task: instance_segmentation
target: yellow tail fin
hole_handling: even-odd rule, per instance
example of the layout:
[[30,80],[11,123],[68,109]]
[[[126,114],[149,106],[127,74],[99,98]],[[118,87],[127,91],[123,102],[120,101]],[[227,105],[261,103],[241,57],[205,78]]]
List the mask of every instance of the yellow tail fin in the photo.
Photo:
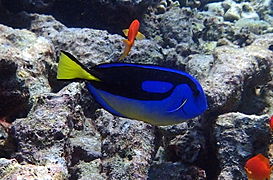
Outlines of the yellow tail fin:
[[80,79],[91,80],[100,81],[99,79],[92,75],[84,69],[82,65],[77,61],[75,57],[68,53],[63,51],[61,51],[59,58],[59,60],[57,72],[57,79],[67,79],[65,80],[72,79]]

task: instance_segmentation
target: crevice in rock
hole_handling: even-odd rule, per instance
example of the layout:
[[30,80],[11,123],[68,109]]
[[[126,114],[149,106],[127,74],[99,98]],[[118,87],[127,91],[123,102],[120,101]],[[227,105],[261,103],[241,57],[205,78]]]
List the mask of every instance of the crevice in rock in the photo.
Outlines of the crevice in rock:
[[75,180],[79,179],[79,172],[80,174],[79,169],[75,168],[70,168],[69,171],[70,176],[69,176],[68,180]]
[[259,91],[261,91],[257,89],[261,87],[256,86],[258,87],[249,88],[245,89],[245,90],[243,93],[241,103],[238,108],[238,111],[242,113],[250,115],[251,114],[255,114],[259,115],[263,112],[267,105],[263,95],[257,95],[256,92]]
[[14,142],[14,139],[10,136],[9,132],[5,132],[7,131],[1,126],[0,127],[0,158],[5,158],[9,159],[12,158],[13,153],[15,152],[17,147],[16,146]]
[[83,94],[81,99],[80,100],[80,104],[83,109],[84,115],[86,118],[95,119],[97,117],[96,112],[97,109],[101,108],[101,107],[94,99],[87,89],[88,88],[84,86],[84,88],[82,90],[82,94]]
[[[79,164],[79,161],[89,162],[94,160],[98,158],[99,157],[96,157],[92,156],[86,153],[88,152],[80,147],[74,147],[73,151],[71,155],[72,159],[71,160],[71,164],[70,166],[72,167],[76,165],[78,162]],[[97,155],[100,156],[100,154]]]
[[272,78],[270,75],[270,66],[265,67],[264,64],[260,63],[259,65],[261,69],[263,69],[264,70],[259,72],[250,82],[245,83],[244,90],[242,93],[241,100],[240,104],[238,108],[238,111],[245,114],[253,114],[260,115],[264,113],[266,108],[269,106],[266,101],[267,96],[266,91],[270,90],[267,87],[270,82]]
[[0,97],[1,101],[0,108],[0,118],[5,118],[6,121],[10,123],[14,121],[17,118],[21,118],[26,117],[30,109],[29,100],[29,93],[28,89],[24,86],[24,81],[17,78],[16,73],[17,67],[15,63],[7,61],[8,60],[2,59],[0,61]]
[[207,139],[206,146],[206,152],[200,154],[200,155],[197,162],[196,161],[196,166],[197,166],[205,170],[207,179],[212,180],[217,180],[217,178],[220,172],[220,168],[218,159],[217,158],[217,151],[215,145],[211,140]]
[[220,114],[212,113],[206,113],[204,117],[205,122],[203,127],[203,131],[206,143],[204,148],[205,148],[199,155],[197,162],[195,162],[196,166],[197,166],[205,170],[207,179],[212,180],[217,180],[217,178],[220,172],[220,164],[218,160],[217,155],[216,141],[213,134],[215,121],[217,117]]
[[71,83],[71,81],[67,81],[57,80],[57,70],[57,66],[54,66],[54,67],[50,65],[46,64],[47,68],[46,66],[47,71],[48,81],[50,86],[53,93],[55,93],[59,92],[59,91],[70,83]]

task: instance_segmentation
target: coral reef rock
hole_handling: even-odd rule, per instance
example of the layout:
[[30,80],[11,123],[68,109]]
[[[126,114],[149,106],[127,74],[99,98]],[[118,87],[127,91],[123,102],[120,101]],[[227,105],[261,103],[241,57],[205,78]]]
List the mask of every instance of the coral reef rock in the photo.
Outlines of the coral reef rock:
[[[138,0],[119,0],[115,1],[109,0],[99,0],[87,1],[77,0],[71,1],[61,0],[57,1],[53,0],[26,0],[22,1],[18,0],[2,0],[0,3],[0,7],[2,7],[4,11],[2,12],[3,16],[0,18],[0,22],[12,26],[17,26],[26,28],[27,24],[30,19],[23,14],[33,13],[50,14],[55,16],[59,21],[63,22],[66,26],[73,27],[86,27],[90,28],[107,30],[113,33],[122,33],[122,29],[128,28],[131,21],[135,18],[140,18],[147,9],[149,5],[156,3],[156,1]],[[18,18],[26,22],[15,22],[11,20],[14,18]]]
[[1,180],[20,179],[27,179],[52,180],[63,180],[67,178],[67,177],[64,173],[64,171],[61,166],[60,166],[56,164],[48,164],[44,166],[40,165],[27,164],[23,165],[19,164],[15,159],[10,159],[10,160],[2,158],[0,158],[0,168],[1,166],[0,172],[0,176]]
[[205,171],[197,167],[193,166],[190,167],[182,163],[176,162],[178,163],[165,162],[167,163],[154,164],[151,168],[149,173],[150,173],[149,179],[152,180],[160,179],[161,180],[166,180],[173,179],[171,180],[192,179],[205,180],[206,178],[206,176]]
[[[58,180],[71,179],[125,180],[130,179],[245,179],[246,175],[243,168],[245,161],[258,153],[262,153],[272,159],[272,139],[268,125],[268,118],[273,112],[273,73],[273,13],[272,2],[268,0],[177,0],[115,0],[72,1],[58,0],[0,0],[0,173],[0,179],[54,179]],[[136,41],[129,54],[122,62],[152,64],[183,70],[197,78],[206,93],[209,109],[201,116],[173,126],[157,127],[138,121],[115,116],[103,109],[99,105],[88,91],[84,82],[65,82],[56,80],[58,55],[61,50],[68,51],[88,68],[101,63],[117,62],[124,49],[122,30],[128,28],[133,19],[137,19],[141,22],[140,30],[147,38]]]
[[[114,35],[110,34],[106,31],[92,29],[82,28],[84,29],[76,28],[67,28],[61,24],[57,21],[51,16],[32,14],[32,19],[30,27],[30,30],[36,33],[37,35],[42,36],[50,40],[54,45],[56,49],[65,50],[75,55],[83,64],[87,65],[91,65],[108,62],[112,61],[117,62],[123,51],[124,47],[122,41],[125,38],[118,35]],[[124,61],[128,62],[158,64],[164,61],[162,54],[160,53],[161,47],[153,41],[148,39],[144,39],[136,42],[129,55]]]
[[0,68],[1,72],[0,79],[0,95],[2,102],[0,106],[0,116],[9,118],[16,117],[21,117],[25,116],[33,99],[41,93],[52,91],[47,78],[48,72],[48,67],[52,66],[53,52],[53,46],[49,41],[42,37],[38,37],[32,32],[25,30],[17,30],[6,26],[0,25]]
[[102,143],[102,172],[107,174],[109,179],[146,179],[151,162],[152,156],[155,147],[154,140],[154,129],[152,126],[145,123],[133,120],[122,118],[117,118],[104,110],[100,109],[96,111],[97,117],[95,120],[98,131],[100,132],[103,138]]
[[[273,43],[272,40],[272,34],[268,34],[256,39],[252,44],[246,47],[242,48],[237,48],[229,46],[223,46],[215,48],[213,55],[214,59],[213,64],[210,69],[208,74],[204,78],[200,80],[203,87],[206,92],[209,102],[210,110],[219,112],[219,107],[221,110],[221,112],[236,110],[241,102],[241,99],[243,92],[244,94],[247,88],[252,89],[256,86],[260,84],[265,84],[269,81],[271,76],[270,71],[272,65],[273,53],[270,49]],[[198,68],[203,66],[196,65]],[[192,66],[193,71],[196,67]],[[192,71],[190,68],[189,71]]]
[[228,113],[219,116],[216,120],[216,123],[214,129],[214,133],[216,142],[217,152],[217,157],[219,161],[220,171],[219,179],[242,179],[246,176],[245,171],[243,167],[246,160],[255,155],[259,153],[265,153],[269,144],[270,140],[270,130],[268,126],[268,121],[269,117],[266,115],[259,116],[253,115],[247,115],[240,113]]

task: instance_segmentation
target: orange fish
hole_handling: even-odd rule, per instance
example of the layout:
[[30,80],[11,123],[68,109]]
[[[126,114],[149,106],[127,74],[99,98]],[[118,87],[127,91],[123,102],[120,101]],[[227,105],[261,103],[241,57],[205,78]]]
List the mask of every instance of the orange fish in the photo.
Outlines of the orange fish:
[[129,53],[132,46],[133,46],[134,42],[135,39],[140,40],[145,38],[145,36],[141,33],[138,31],[140,26],[140,24],[138,20],[134,20],[130,25],[129,29],[125,29],[124,28],[123,33],[129,38],[124,40],[123,41],[125,45],[125,48],[123,53],[121,57],[118,59],[121,60],[126,57]]
[[270,119],[269,124],[272,131],[273,129],[273,114]]
[[247,174],[248,180],[268,180],[270,179],[271,169],[268,158],[265,157],[261,154],[259,154],[253,157],[248,160],[247,161],[244,168],[245,168]]

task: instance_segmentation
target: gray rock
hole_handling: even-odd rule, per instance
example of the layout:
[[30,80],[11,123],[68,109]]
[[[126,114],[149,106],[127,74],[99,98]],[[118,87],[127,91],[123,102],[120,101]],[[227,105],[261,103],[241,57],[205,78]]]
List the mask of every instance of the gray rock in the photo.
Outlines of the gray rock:
[[273,33],[267,33],[269,34],[262,35],[255,39],[255,40],[252,45],[254,49],[255,46],[258,46],[265,50],[269,50],[272,51],[272,46],[273,42],[272,37],[273,37]]
[[[263,113],[267,113],[268,115],[272,115],[273,113],[273,90],[273,82],[272,80],[265,85],[259,86],[259,91],[261,92],[257,95],[261,97],[263,101],[262,102],[265,106]],[[272,51],[273,46],[271,45],[273,44],[272,37],[273,37],[272,34],[265,34],[267,35],[262,35],[255,41],[254,41],[253,45],[263,47],[268,49]],[[273,71],[271,65],[271,79],[273,75],[272,73]]]
[[0,158],[0,176],[1,180],[20,179],[32,179],[47,180],[51,179],[58,180],[63,180],[68,178],[64,172],[66,171],[59,165],[55,164],[48,164],[44,166],[35,165],[29,164],[22,165],[18,163],[15,159],[10,159],[10,160],[2,158]]
[[144,16],[143,25],[143,33],[149,38],[161,46],[160,51],[163,56],[163,58],[159,60],[161,65],[169,67],[174,67],[178,69],[183,69],[184,65],[184,58],[190,54],[194,54],[200,51],[197,45],[193,40],[194,33],[194,28],[199,25],[195,16],[195,12],[188,8],[170,7],[165,13],[161,14],[156,14],[152,12]]
[[[202,32],[201,38],[202,36],[202,40],[207,41],[217,41],[221,39],[221,38],[225,38],[229,40],[233,40],[236,38],[234,37],[235,31],[232,23],[224,21],[222,18],[214,17],[207,17],[204,21],[204,29],[203,27],[201,34]],[[216,32],[218,33],[215,33]]]
[[205,7],[207,10],[209,12],[217,16],[224,16],[225,12],[223,6],[222,7],[222,2],[217,2],[213,3],[210,3],[205,6]]
[[240,113],[229,113],[218,116],[214,129],[214,134],[216,142],[217,152],[217,157],[219,161],[221,172],[218,178],[229,179],[236,179],[234,178],[242,179],[246,177],[244,170],[244,164],[246,160],[253,156],[257,154],[266,152],[270,139],[270,131],[268,125],[268,121],[269,117],[266,115],[261,116],[251,115],[247,115]]
[[[273,16],[269,15],[270,14],[265,14],[263,19],[267,22],[271,24],[272,26],[273,22]],[[269,32],[272,32],[272,27],[271,27]]]
[[246,175],[244,171],[246,171],[241,167],[239,167],[235,165],[233,166],[227,166],[222,169],[221,168],[221,172],[218,177],[218,180],[223,180],[236,179],[240,180],[244,179],[245,180],[247,179]]
[[243,18],[247,18],[255,20],[259,20],[260,18],[259,16],[250,3],[246,2],[245,2],[241,4],[242,8],[242,9],[241,17]]
[[[105,31],[90,29],[71,28],[67,28],[50,16],[44,16],[36,14],[31,15],[33,19],[32,21],[30,30],[37,34],[47,38],[51,40],[57,50],[65,50],[72,53],[75,56],[84,64],[90,66],[101,63],[110,62],[117,62],[119,58],[123,52],[124,46],[122,40],[125,38],[118,35],[112,35]],[[153,41],[147,39],[143,39],[145,40],[136,41],[130,52],[128,57],[124,60],[127,62],[141,63],[154,64],[158,64],[165,60],[160,52],[161,48]]]
[[[101,148],[101,137],[99,133],[98,133],[90,122],[93,120],[87,118],[83,124],[78,126],[77,130],[72,131],[70,135],[69,142],[69,144],[71,148],[71,155],[72,159],[71,160],[71,164],[72,166],[78,163],[79,161],[90,162],[94,160],[98,159],[102,157]],[[82,126],[82,128],[78,127]]]
[[107,179],[107,177],[106,175],[101,173],[101,165],[102,163],[100,159],[96,159],[96,160],[90,162],[86,162],[80,161],[77,165],[73,167],[72,171],[74,171],[70,174],[73,174],[69,177],[72,179],[83,180],[103,180]]
[[261,18],[262,19],[266,20],[268,22],[272,25],[272,23],[273,21],[271,21],[273,9],[273,5],[271,0],[258,0],[256,1],[252,1],[254,2],[254,6],[256,11],[259,15]]
[[171,126],[165,126],[159,127],[159,133],[157,133],[157,137],[159,138],[161,134],[162,138],[161,147],[157,149],[157,154],[155,158],[159,163],[164,162],[168,162],[170,161],[175,162],[179,160],[179,162],[188,163],[195,163],[198,159],[205,151],[206,142],[204,134],[200,128],[201,124],[199,122],[200,119],[196,118],[186,122]]
[[[252,88],[260,84],[265,84],[269,81],[270,77],[270,69],[272,65],[272,52],[268,48],[271,43],[271,40],[266,40],[263,38],[261,39],[257,38],[257,40],[253,42],[253,44],[244,48],[237,48],[226,46],[216,48],[214,54],[214,62],[212,67],[209,72],[207,77],[200,80],[203,87],[206,92],[209,102],[210,110],[214,111],[214,110],[223,112],[235,110],[237,109],[241,99],[243,91],[247,88]],[[267,37],[268,38],[272,36],[270,33]]]
[[267,109],[266,107],[264,113],[268,113],[267,114],[272,116],[273,114],[273,81],[270,81],[266,86],[262,87],[261,91],[261,95],[263,96],[265,100],[265,104],[267,104]]
[[[174,7],[170,9],[170,10],[163,14],[158,16],[159,20],[160,18],[160,23],[159,27],[161,31],[163,42],[162,46],[165,48],[176,48],[176,52],[180,55],[185,56],[190,53],[187,51],[191,51],[191,47],[195,45],[192,39],[193,34],[192,33],[192,21],[194,14],[190,9]],[[180,48],[177,48],[178,45],[180,45]]]
[[233,22],[233,21],[238,20],[241,18],[241,14],[242,10],[240,6],[233,6],[227,10],[224,15],[224,18],[225,20]]
[[193,163],[197,161],[199,157],[202,153],[205,147],[205,139],[203,134],[196,130],[189,129],[186,133],[179,135],[178,134],[175,138],[171,139],[167,147],[166,146],[167,155],[170,160],[174,160],[178,158],[179,158],[180,161],[187,163]]
[[12,126],[12,130],[14,138],[18,145],[18,150],[17,157],[23,160],[28,162],[45,164],[49,162],[61,164],[65,167],[66,162],[63,156],[64,152],[65,142],[70,131],[69,127],[70,119],[68,119],[71,112],[69,109],[69,103],[71,103],[71,97],[64,95],[44,94],[39,96],[32,109],[29,113],[27,117],[28,118],[18,119],[14,122]]
[[[62,31],[56,32],[53,37],[53,34],[51,34],[52,38],[51,39],[57,50],[63,50],[67,51],[71,53],[79,59],[83,64],[88,65],[92,65],[113,61],[117,61],[123,50],[122,41],[122,37],[118,35],[111,35],[105,31],[89,29],[71,28],[67,28]],[[50,37],[45,36],[49,39]]]
[[264,20],[271,24],[272,24],[272,12],[272,4],[270,0],[247,1],[243,1],[235,0],[237,1],[229,0],[226,0],[218,2],[214,2],[206,4],[205,9],[211,14],[209,15],[218,16],[223,16],[223,11],[224,13],[225,20],[233,22],[242,18],[245,18],[254,20],[258,21],[259,20]]
[[[100,136],[94,128],[88,119],[84,117],[81,107],[78,105],[81,101],[81,84],[73,83],[63,89],[57,94],[42,94],[38,97],[37,97],[33,107],[26,118],[22,119],[18,119],[13,123],[11,131],[17,144],[17,151],[14,156],[21,161],[42,165],[54,164],[62,168],[62,172],[68,177],[68,168],[73,169],[75,165],[81,161],[84,161],[92,164],[94,160],[101,158],[101,143]],[[82,171],[80,166],[77,167],[78,171]]]
[[0,177],[3,178],[6,172],[5,173],[5,169],[6,169],[10,166],[14,165],[18,163],[16,160],[17,159],[10,159],[0,158],[0,168],[1,166],[0,173]]
[[[210,40],[217,41],[221,38],[225,38],[236,44],[241,46],[250,44],[251,42],[245,43],[242,41],[248,41],[252,39],[253,34],[263,34],[273,32],[271,25],[273,21],[270,15],[270,3],[263,2],[253,1],[240,1],[227,0],[213,3],[208,3],[205,7],[205,11],[196,13],[199,14],[207,14],[203,18],[205,25],[204,31],[199,31],[205,41]],[[224,22],[221,18],[224,17]],[[267,5],[262,5],[264,3]],[[222,14],[224,11],[224,16]],[[218,21],[215,20],[218,19]]]
[[52,91],[47,78],[47,67],[52,66],[53,48],[49,41],[42,37],[38,37],[32,32],[25,30],[17,30],[1,25],[0,26],[0,60],[1,75],[0,77],[1,81],[0,86],[1,91],[0,96],[3,102],[0,107],[0,116],[9,118],[20,117],[24,117],[29,109],[29,105],[31,105],[34,99],[38,94]]
[[138,121],[115,117],[109,113],[104,110],[100,109],[97,112],[96,125],[103,138],[102,143],[103,160],[102,163],[102,173],[107,174],[109,179],[146,179],[150,165],[155,146],[154,141],[154,128],[150,125]]
[[[24,12],[28,13],[32,13],[51,14],[67,26],[72,27],[86,27],[90,28],[107,30],[113,33],[117,33],[121,34],[123,29],[127,28],[130,24],[132,20],[136,18],[141,19],[141,15],[146,11],[149,6],[158,2],[158,0],[154,1],[136,0],[116,0],[118,1],[106,0],[83,1],[79,0],[71,1],[39,0],[26,0],[22,1],[14,0],[3,0],[3,9],[7,11],[1,19],[0,17],[0,22],[4,24],[8,24],[14,27],[18,24],[24,28],[28,28],[29,22],[31,20],[27,15],[23,15],[16,17],[17,14],[21,14]],[[13,22],[10,16],[20,19],[19,23],[16,21]],[[20,20],[26,21],[20,23]]]
[[270,24],[265,21],[261,20],[256,20],[247,18],[243,18],[239,20],[235,23],[235,28],[241,29],[245,29],[255,34],[265,34],[265,32],[267,32],[270,27]]
[[[194,28],[195,32],[195,37],[197,34],[198,42],[200,43],[199,48],[201,48],[200,52],[203,52],[200,54],[212,54],[213,50],[214,50],[215,46],[220,46],[224,45],[237,46],[243,47],[251,44],[256,37],[256,35],[250,30],[257,29],[259,33],[264,33],[271,32],[270,27],[263,25],[263,21],[255,21],[257,25],[248,24],[250,28],[242,26],[241,27],[235,26],[234,22],[225,21],[221,16],[214,16],[208,13],[204,12],[198,12],[199,22],[195,23],[195,27],[199,28]],[[200,25],[200,21],[203,22],[203,25]],[[249,22],[254,20],[248,19]]]
[[204,7],[207,3],[212,3],[218,0],[178,0],[182,8],[183,7],[191,7],[192,9],[194,8],[198,8],[202,7],[200,8]]
[[[86,164],[95,164],[96,169],[102,167],[101,177],[106,177],[114,179],[146,178],[154,151],[154,131],[152,127],[144,123],[121,118],[117,118],[102,110],[98,111],[97,114],[103,113],[103,116],[97,115],[95,128],[89,120],[85,119],[80,106],[87,104],[92,108],[93,101],[88,102],[87,92],[82,90],[83,86],[77,83],[73,83],[63,89],[58,93],[42,94],[35,98],[35,103],[27,118],[22,119],[18,119],[13,123],[12,130],[15,139],[18,144],[18,151],[15,156],[22,161],[43,164],[55,163],[60,165],[65,169],[71,169],[76,177],[91,177],[86,175]],[[67,28],[57,22],[51,17],[39,17],[40,18],[34,19],[31,30],[38,35],[47,36],[55,44],[57,48],[65,47],[73,52],[79,53],[86,65],[99,63],[107,61],[92,61],[98,57],[106,54],[110,51],[108,45],[116,43],[113,40],[121,44],[121,40],[115,36],[109,35],[106,31],[102,31],[87,29],[77,29]],[[144,63],[155,62],[161,63],[163,58],[159,51],[159,46],[148,40],[137,41],[130,55],[138,61]],[[39,28],[39,24],[44,20],[48,22]],[[82,52],[95,52],[86,56]],[[63,154],[68,155],[65,160]],[[149,51],[142,47],[148,47]],[[100,47],[104,47],[100,53]],[[91,118],[95,116],[90,113]],[[84,38],[89,38],[85,42]],[[98,160],[103,158],[103,162]],[[97,128],[100,134],[97,134]],[[103,140],[101,143],[101,136]]]
[[210,3],[206,5],[207,11],[217,16],[224,16],[224,19],[228,21],[232,21],[238,20],[241,18],[249,18],[255,20],[259,20],[260,18],[258,14],[256,12],[254,8],[253,1],[252,3],[248,2],[240,1],[237,3],[231,0],[226,0],[222,2],[220,2]]
[[[101,109],[97,110],[99,106],[94,101],[83,84],[73,83],[58,91],[67,84],[56,81],[56,59],[53,53],[61,49],[71,52],[82,62],[89,67],[100,63],[116,61],[123,51],[122,36],[110,34],[113,32],[121,33],[121,29],[128,27],[132,17],[147,7],[152,1],[98,1],[82,2],[73,7],[74,11],[83,4],[82,16],[75,11],[75,16],[71,16],[72,25],[87,25],[86,21],[77,18],[87,17],[94,20],[88,27],[103,29],[109,28],[109,32],[105,31],[85,28],[68,28],[50,16],[35,14],[26,14],[26,27],[34,33],[24,30],[16,30],[0,26],[2,32],[0,40],[1,52],[0,71],[5,73],[4,81],[0,81],[0,88],[7,88],[0,93],[0,99],[5,96],[5,105],[0,111],[11,112],[15,105],[24,108],[11,113],[16,117],[25,117],[15,121],[12,126],[12,135],[18,147],[13,147],[10,153],[5,155],[8,151],[0,154],[6,157],[16,157],[18,161],[26,163],[31,162],[35,171],[39,163],[42,173],[44,168],[53,165],[61,169],[63,177],[70,175],[72,179],[157,179],[161,177],[167,179],[206,179],[206,173],[201,169],[191,165],[205,161],[204,154],[211,152],[206,150],[208,138],[206,135],[210,129],[197,121],[204,120],[209,124],[214,120],[211,114],[222,114],[229,111],[250,109],[249,99],[255,99],[247,93],[258,85],[264,86],[272,76],[272,34],[259,35],[270,31],[270,27],[261,25],[249,33],[250,26],[246,31],[245,25],[238,26],[243,21],[242,17],[254,19],[264,19],[268,12],[256,10],[255,2],[226,1],[217,3],[218,10],[212,7],[214,0],[196,1],[179,1],[182,6],[203,7],[206,3],[209,11],[213,11],[214,15],[207,13],[198,13],[192,9],[173,7],[171,1],[166,1],[167,7],[162,14],[146,14],[141,27],[147,39],[136,42],[125,62],[156,64],[183,69],[196,77],[204,87],[209,101],[209,109],[204,117],[173,126],[155,128],[142,122],[116,117]],[[242,163],[253,154],[264,150],[264,144],[253,147],[250,134],[267,127],[257,120],[266,121],[265,116],[258,117],[239,114],[224,114],[218,118],[215,127],[215,132],[221,171],[219,178],[245,177]],[[226,22],[222,17],[214,16],[230,13],[233,7],[239,7],[238,22]],[[272,112],[272,96],[269,89],[265,99],[268,106],[250,113]],[[45,11],[53,7],[45,1],[31,1],[42,5],[34,11]],[[101,11],[103,8],[107,22],[89,13],[93,10]],[[4,141],[0,141],[0,150],[6,148],[7,134],[3,134]],[[225,121],[230,122],[233,131],[229,131]],[[29,113],[29,98],[34,104]],[[226,41],[225,46],[214,48],[220,45],[224,38]],[[62,4],[66,13],[68,8],[69,4]],[[250,140],[250,144],[242,144],[245,139]],[[227,159],[230,152],[235,159]],[[231,14],[230,21],[238,18]],[[89,10],[89,4],[97,4]],[[0,167],[8,166],[0,161]],[[125,13],[133,9],[132,14]],[[116,25],[108,26],[109,22]],[[222,122],[219,118],[227,119]],[[11,110],[4,110],[5,106]],[[216,154],[209,154],[210,158]],[[114,22],[111,18],[119,20]],[[252,35],[257,32],[258,36]]]
[[154,163],[149,172],[149,180],[159,180],[157,179],[164,180],[181,180],[181,179],[185,180],[189,180],[193,179],[198,180],[205,180],[206,178],[206,176],[205,171],[195,166],[190,166],[190,167],[182,163],[176,162],[175,163],[167,162],[165,163]]
[[[191,28],[190,23],[192,16],[193,18],[193,14],[189,9],[185,8],[181,9],[177,7],[173,7],[175,8],[172,8],[164,14],[159,16],[161,19],[160,24],[161,22],[160,28],[163,35],[164,42],[166,43],[165,47],[166,46],[174,47],[176,45],[183,42],[193,42],[190,38],[192,34],[191,33]],[[175,41],[177,43],[172,44],[171,41]]]
[[[69,135],[72,130],[73,124],[77,124],[75,120],[82,121],[84,119],[78,111],[75,111],[75,105],[79,96],[80,90],[76,82],[61,91],[57,94],[50,93],[42,94],[35,99],[34,105],[26,118],[18,119],[13,123],[11,131],[16,142],[18,152],[16,152],[15,157],[21,161],[30,162],[34,164],[41,164],[46,165],[49,163],[57,164],[63,167],[63,169],[67,169],[68,163],[65,155],[69,154],[69,145],[67,141]],[[71,155],[67,157],[71,157]]]
[[7,139],[8,135],[8,133],[3,126],[0,126],[0,138],[1,140],[6,139]]
[[198,79],[202,79],[206,77],[207,73],[208,75],[214,63],[214,59],[212,55],[208,55],[196,54],[197,55],[192,55],[187,58],[186,71],[190,73],[192,75]]
[[50,15],[30,14],[32,15],[28,15],[31,17],[31,22],[28,28],[29,28],[29,30],[33,32],[38,36],[46,37],[47,39],[52,40],[58,33],[67,28],[63,24],[58,21],[56,21],[54,17]]
[[180,5],[179,1],[173,0],[175,1],[171,0],[160,0],[160,1],[156,6],[156,13],[158,14],[162,14],[166,12],[169,8],[174,7],[179,7]]
[[222,5],[225,11],[226,11],[232,7],[232,6],[236,5],[236,2],[232,0],[226,0],[222,2]]

